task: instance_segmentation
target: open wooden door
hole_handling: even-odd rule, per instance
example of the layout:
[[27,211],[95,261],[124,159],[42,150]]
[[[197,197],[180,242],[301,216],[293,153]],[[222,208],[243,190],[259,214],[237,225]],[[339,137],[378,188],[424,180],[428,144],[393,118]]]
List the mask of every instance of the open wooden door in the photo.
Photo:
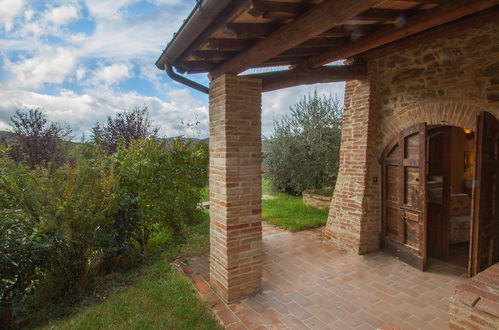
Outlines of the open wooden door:
[[477,118],[476,159],[475,174],[473,190],[472,213],[473,218],[471,227],[470,248],[469,275],[473,276],[495,263],[499,261],[499,125],[497,119],[491,114],[487,112],[482,112]]
[[413,126],[403,131],[387,146],[382,155],[382,234],[381,247],[385,251],[414,267],[424,271],[426,264],[426,124],[422,123]]

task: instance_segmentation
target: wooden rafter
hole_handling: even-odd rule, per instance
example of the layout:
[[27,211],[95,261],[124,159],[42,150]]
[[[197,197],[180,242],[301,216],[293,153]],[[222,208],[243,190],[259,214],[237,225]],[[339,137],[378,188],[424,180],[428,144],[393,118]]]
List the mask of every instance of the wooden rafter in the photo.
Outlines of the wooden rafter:
[[383,0],[358,0],[353,2],[350,0],[325,0],[323,3],[319,4],[300,16],[292,22],[281,27],[272,33],[265,39],[258,42],[247,50],[228,60],[211,72],[209,76],[213,79],[225,73],[239,74],[248,68],[267,61],[273,57],[322,33],[367,10],[373,5],[381,2]]
[[310,9],[314,5],[305,3],[293,3],[273,1],[251,0],[251,8],[248,13],[255,17],[271,18],[286,17],[293,17]]
[[224,34],[229,37],[248,38],[262,38],[266,37],[270,34],[277,29],[282,26],[282,24],[276,23],[226,23],[224,29]]
[[316,37],[318,38],[313,38],[305,42],[294,47],[294,49],[299,48],[324,48],[336,46],[346,43],[350,41],[350,37],[336,38]]
[[389,43],[455,20],[463,17],[495,6],[499,4],[499,0],[477,0],[473,1],[467,0],[456,0],[440,6],[426,12],[409,17],[403,27],[396,26],[383,28],[364,37],[350,43],[340,48],[332,48],[319,55],[310,57],[307,62],[310,67],[318,67],[336,60],[344,59],[364,52],[384,45]]
[[190,54],[195,50],[199,48],[205,41],[207,39],[221,27],[225,22],[230,21],[239,16],[243,13],[249,9],[249,4],[247,0],[233,0],[230,4],[205,30],[200,36],[197,37],[175,62],[176,67],[179,64]]
[[256,39],[217,39],[209,39],[206,48],[211,50],[230,51],[240,51],[248,48],[253,45],[256,41]]
[[306,85],[320,83],[327,83],[344,81],[362,78],[366,76],[366,64],[354,64],[356,65],[342,66],[327,66],[315,69],[295,70],[289,70],[257,74],[247,75],[251,77],[262,79],[262,91],[265,92],[302,85]]
[[393,9],[375,8],[370,8],[364,12],[354,17],[353,20],[366,20],[381,21],[397,19],[400,16],[411,16],[421,11],[419,10],[397,10]]

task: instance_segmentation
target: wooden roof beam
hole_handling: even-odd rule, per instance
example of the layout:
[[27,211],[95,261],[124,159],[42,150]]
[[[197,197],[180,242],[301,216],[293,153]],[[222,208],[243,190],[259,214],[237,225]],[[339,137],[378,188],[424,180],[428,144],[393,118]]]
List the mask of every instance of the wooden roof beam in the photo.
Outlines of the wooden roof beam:
[[280,15],[289,17],[293,17],[310,9],[314,5],[305,3],[295,3],[272,1],[255,0],[251,0],[251,7],[248,13],[255,17],[261,17],[268,18],[273,15]]
[[296,20],[281,27],[272,33],[266,38],[258,42],[247,50],[239,54],[221,65],[210,73],[209,77],[213,79],[225,73],[239,74],[249,68],[264,62],[285,51],[308,40],[309,39],[322,33],[365,11],[374,5],[384,0],[359,0],[355,1],[347,0],[325,0],[324,2],[315,6],[297,18]]
[[432,28],[458,19],[463,17],[495,6],[499,4],[499,0],[456,0],[408,18],[406,23],[403,27],[392,26],[380,29],[364,37],[350,43],[340,48],[332,48],[319,55],[308,58],[308,65],[313,68],[338,60],[348,58],[389,43]]
[[246,38],[264,38],[280,27],[282,26],[282,24],[276,23],[226,23],[223,31],[225,35],[229,37]]
[[353,20],[367,20],[371,21],[372,20],[377,21],[396,20],[400,16],[411,16],[417,13],[421,12],[421,10],[413,10],[415,9],[407,10],[388,9],[380,8],[371,8],[366,11],[360,14],[353,18]]
[[365,77],[367,72],[366,65],[362,63],[363,64],[357,64],[345,66],[327,66],[315,69],[295,70],[288,70],[257,74],[245,75],[245,76],[262,79],[262,91],[267,92],[290,87],[320,83],[328,83],[345,81],[359,79]]
[[253,45],[257,41],[254,39],[209,39],[206,48],[210,50],[229,51],[240,51],[248,48]]
[[245,12],[249,9],[249,5],[248,0],[232,0],[226,9],[216,17],[214,21],[205,29],[203,33],[197,37],[183,53],[176,59],[174,63],[176,67],[180,64],[195,50],[200,48],[204,44],[206,40],[225,24],[225,22],[231,21],[239,16]]

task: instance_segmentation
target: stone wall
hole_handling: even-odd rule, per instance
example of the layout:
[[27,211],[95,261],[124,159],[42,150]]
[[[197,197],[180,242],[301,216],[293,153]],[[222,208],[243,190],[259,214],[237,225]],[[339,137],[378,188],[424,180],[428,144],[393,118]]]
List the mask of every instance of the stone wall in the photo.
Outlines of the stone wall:
[[374,96],[379,103],[378,114],[380,121],[380,152],[389,140],[402,129],[406,128],[424,119],[430,124],[449,124],[456,125],[474,130],[476,113],[483,110],[488,111],[499,117],[499,23],[489,23],[481,27],[459,31],[454,35],[386,56],[372,61],[369,65],[378,72],[379,79],[373,82],[378,88],[378,95]]
[[358,253],[368,252],[378,248],[380,225],[380,167],[377,161],[388,142],[402,130],[417,123],[426,122],[430,125],[451,125],[474,130],[477,114],[481,111],[489,111],[499,118],[499,23],[489,23],[477,28],[459,30],[453,35],[397,52],[368,62],[368,79],[364,81],[352,81],[347,83],[345,93],[345,104],[339,174],[331,206],[325,234],[337,248]]
[[450,300],[450,319],[449,328],[458,330],[471,329],[499,329],[499,264],[495,264],[464,283],[457,286],[454,294]]
[[314,190],[307,190],[302,193],[303,201],[304,204],[318,209],[324,210],[329,208],[331,202],[332,196],[325,196],[315,193]]

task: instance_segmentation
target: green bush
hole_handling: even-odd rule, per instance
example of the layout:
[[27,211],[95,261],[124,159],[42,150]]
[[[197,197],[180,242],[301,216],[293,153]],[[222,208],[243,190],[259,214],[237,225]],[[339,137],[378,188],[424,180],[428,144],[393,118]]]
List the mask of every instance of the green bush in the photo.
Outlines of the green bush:
[[291,114],[278,121],[274,122],[274,130],[272,136],[264,141],[264,147],[265,153],[263,163],[266,178],[270,180],[271,190],[282,192],[294,195],[300,195],[305,189],[320,189],[324,187],[334,187],[338,169],[342,116],[341,102],[337,98],[327,97],[320,97],[315,93],[304,97],[300,102],[290,108]]
[[[28,170],[4,157],[1,164],[0,197],[1,242],[0,247],[3,259],[1,271],[2,289],[2,303],[5,307],[9,305],[16,313],[17,305],[44,304],[57,302],[62,299],[67,301],[69,297],[76,297],[87,288],[95,265],[106,256],[108,242],[112,237],[110,215],[113,211],[109,208],[111,196],[109,176],[104,175],[101,167],[90,162],[81,163],[77,165],[66,165],[50,172],[46,169]],[[21,304],[34,290],[36,294],[25,304]]]
[[127,219],[131,219],[140,224],[139,229],[134,236],[140,246],[143,253],[147,252],[147,243],[152,233],[165,228],[169,229],[175,237],[180,237],[184,226],[193,224],[200,218],[198,204],[202,197],[202,188],[206,185],[207,177],[207,146],[203,143],[197,143],[185,142],[180,138],[172,140],[168,143],[152,139],[133,141],[129,147],[119,149],[114,156],[114,170],[117,175],[114,185],[116,197],[120,204],[120,212]]
[[132,264],[141,251],[143,257],[148,250],[149,237],[155,237],[154,246],[160,246],[161,240],[182,239],[185,228],[201,220],[200,210],[197,206],[201,199],[202,189],[206,184],[208,155],[206,144],[186,142],[178,138],[168,143],[150,139],[134,141],[127,147],[122,147],[113,155],[104,154],[85,145],[85,154],[64,166],[48,169],[39,167],[30,169],[11,160],[6,149],[0,149],[0,309],[0,323],[6,324],[12,314],[18,323],[24,316],[43,318],[48,305],[67,305],[74,302],[92,286],[97,275],[105,274],[120,267]]

